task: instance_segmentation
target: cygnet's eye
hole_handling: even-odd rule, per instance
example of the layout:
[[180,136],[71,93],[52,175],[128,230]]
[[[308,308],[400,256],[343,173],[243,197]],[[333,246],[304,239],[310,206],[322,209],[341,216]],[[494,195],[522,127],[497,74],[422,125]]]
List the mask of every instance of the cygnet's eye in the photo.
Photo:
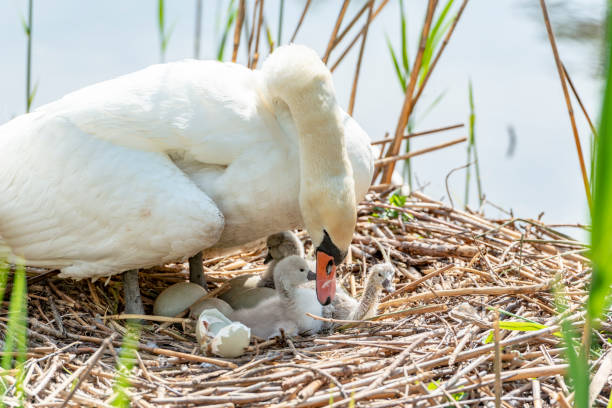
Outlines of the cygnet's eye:
[[378,275],[380,277],[382,277],[382,273],[379,272]]
[[300,272],[304,272],[305,270],[302,268],[300,268]]

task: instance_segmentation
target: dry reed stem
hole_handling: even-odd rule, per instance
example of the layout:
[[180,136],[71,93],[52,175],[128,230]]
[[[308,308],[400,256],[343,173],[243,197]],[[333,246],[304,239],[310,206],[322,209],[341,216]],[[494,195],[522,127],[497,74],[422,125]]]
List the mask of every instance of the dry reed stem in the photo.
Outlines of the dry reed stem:
[[[418,132],[414,132],[403,136],[401,140],[404,140],[419,136],[431,134],[464,127],[465,125],[461,123],[461,124],[452,125],[438,128],[425,131]],[[371,142],[371,145],[376,145],[385,144],[393,140],[385,138],[377,141]]]
[[367,17],[366,24],[364,28],[361,45],[357,62],[353,84],[352,86],[348,109],[348,114],[352,115],[353,113],[355,102],[357,87],[361,65],[362,60],[369,27],[370,23],[370,17],[371,17],[374,4],[374,0],[369,0],[369,5]]
[[[350,30],[357,21],[363,14],[368,8],[369,4],[370,3],[366,2],[349,23],[336,38],[332,47],[332,51],[342,40],[344,37]],[[369,16],[368,19],[370,18]]]
[[326,50],[322,59],[322,60],[326,65],[333,47],[334,46],[336,37],[343,20],[345,14],[349,4],[351,0],[344,0],[332,31]]
[[[78,374],[76,384],[74,384],[71,390],[66,398],[60,407],[60,408],[64,408],[82,384],[83,380],[87,378],[88,374],[95,365],[99,359],[104,350],[111,344],[115,337],[116,337],[117,333],[112,333],[111,336],[104,340],[104,341],[96,352],[85,362],[84,366],[84,370]],[[47,398],[52,398],[50,393],[50,396]],[[73,376],[77,374],[76,371]]]
[[394,163],[399,160],[405,160],[405,159],[417,156],[437,150],[452,146],[466,141],[468,137],[464,137],[456,139],[446,142],[430,147],[418,150],[413,151],[405,154],[394,156],[388,156],[383,159],[376,160],[375,165],[377,168]]
[[495,402],[496,408],[500,408],[501,406],[502,391],[501,370],[502,363],[501,358],[501,352],[502,352],[500,343],[501,339],[500,329],[499,324],[499,310],[495,308],[494,315],[495,313],[495,318],[493,327],[494,331],[494,342],[495,346],[494,359],[494,367],[495,381],[494,385],[495,395]]
[[[389,158],[397,155],[400,149],[402,138],[410,115],[414,105],[412,102],[413,98],[413,94],[420,71],[427,40],[437,3],[437,0],[429,0],[426,14],[419,42],[419,47],[411,70],[404,101],[396,129],[394,139],[391,143],[385,157]],[[384,169],[381,182],[384,183],[390,183],[395,165],[395,161],[391,161]],[[378,174],[375,172],[374,180]]]
[[259,12],[256,37],[255,42],[255,46],[254,53],[251,60],[250,69],[256,69],[259,57],[259,45],[261,34],[261,29],[263,21],[263,8],[264,0],[259,0]]
[[[316,407],[329,405],[330,394],[337,403],[345,399],[337,389],[328,390],[329,379],[316,370],[335,378],[347,393],[360,396],[360,404],[374,407],[406,405],[431,406],[446,401],[447,395],[466,393],[460,407],[471,401],[494,401],[494,344],[481,345],[492,325],[491,309],[505,310],[546,325],[546,329],[526,333],[511,332],[499,344],[507,350],[501,353],[502,404],[534,398],[538,388],[547,395],[568,394],[556,379],[568,369],[562,364],[560,342],[553,296],[545,291],[524,292],[524,287],[543,287],[557,274],[572,291],[567,297],[570,307],[567,316],[579,328],[585,324],[583,314],[576,313],[583,303],[591,271],[589,261],[567,249],[567,240],[544,224],[535,225],[515,218],[492,221],[479,214],[451,208],[418,192],[409,195],[403,207],[390,205],[389,197],[399,186],[383,185],[371,187],[366,199],[358,205],[358,223],[352,246],[360,251],[354,262],[339,269],[339,282],[353,282],[358,298],[364,289],[363,269],[384,261],[375,241],[383,245],[396,269],[395,283],[401,292],[389,300],[397,302],[368,322],[349,323],[332,334],[251,343],[244,356],[231,360],[200,355],[189,323],[173,324],[151,322],[142,328],[134,369],[129,374],[130,387],[128,393],[134,406],[228,404],[247,406],[293,406]],[[101,283],[74,282],[51,277],[43,284],[32,284],[28,290],[28,354],[25,390],[32,405],[45,398],[74,372],[85,373],[91,358],[110,335],[123,336],[126,330],[118,320],[99,318],[121,309],[121,302],[113,294],[121,291],[121,280],[113,276],[105,287]],[[114,340],[69,400],[67,406],[107,406],[112,396],[119,342]],[[254,248],[206,260],[210,295],[224,290],[230,278],[260,270],[266,249]],[[146,310],[150,313],[154,298],[168,285],[184,281],[188,275],[187,264],[175,264],[144,271],[140,281]],[[54,301],[67,334],[57,329],[45,287],[52,287]],[[47,403],[59,407],[71,391],[66,387]],[[5,301],[0,312],[0,331],[5,331],[7,306]],[[425,391],[420,384],[437,382],[443,390]],[[16,370],[3,373],[8,385],[15,383]],[[607,398],[611,389],[605,384],[598,395]],[[16,398],[14,385],[6,396],[8,402]],[[42,273],[38,268],[28,268],[28,276]],[[309,251],[311,244],[304,233],[300,235]],[[397,216],[384,215],[385,209],[397,211]],[[593,342],[607,347],[598,336]],[[540,389],[531,381],[537,376]],[[292,363],[302,368],[282,367]],[[605,322],[601,329],[612,330]]]
[[558,73],[567,107],[579,161],[584,186],[588,204],[590,210],[592,207],[592,203],[590,187],[587,172],[575,119],[569,93],[567,87],[566,79],[563,68],[563,65],[560,58],[557,47],[556,42],[549,18],[545,0],[540,0],[540,3],[549,39],[553,53]]
[[427,274],[421,278],[414,281],[386,296],[380,301],[384,302],[387,301],[393,297],[408,291],[411,291],[417,287],[422,283],[432,278],[450,270],[456,266],[451,264],[443,267],[432,272]]
[[[357,41],[360,37],[365,29],[365,25],[355,36],[348,45],[342,53],[336,62],[331,66],[330,71],[334,72],[337,67],[352,48]],[[384,7],[388,4],[389,0],[383,0],[376,10],[373,13],[369,21],[370,25]]]
[[312,0],[307,0],[297,25],[292,36],[289,43],[293,43],[302,24],[304,20],[306,14],[309,8],[311,1]]
[[108,315],[103,317],[103,319],[120,320],[126,320],[135,319],[153,321],[161,322],[178,323],[188,323],[193,321],[192,319],[184,318],[171,317],[150,315],[132,314],[121,314],[119,315]]
[[453,289],[434,291],[427,293],[422,293],[403,298],[388,301],[380,305],[381,308],[393,307],[408,303],[420,301],[427,301],[435,298],[446,297],[451,297],[471,295],[507,295],[545,292],[549,290],[552,284],[548,283],[547,284],[537,285],[494,287],[481,287]]
[[260,0],[255,0],[255,2],[253,6],[253,14],[251,28],[252,28],[250,33],[249,34],[247,52],[247,66],[251,68],[251,62],[252,56],[251,54],[252,44],[256,29],[256,25],[257,19],[256,21],[258,5]]
[[232,62],[236,63],[238,51],[240,43],[241,33],[243,22],[245,15],[245,0],[240,0],[239,6],[239,10],[235,27],[233,45]]
[[446,34],[444,39],[429,68],[414,98],[413,97],[412,106],[410,112],[413,110],[423,91],[438,62],[450,40],[459,21],[467,5],[468,0],[464,0],[460,7],[454,20]]
[[562,63],[563,72],[578,103],[588,123],[595,138],[597,138],[597,131],[578,93],[568,72],[564,64]]

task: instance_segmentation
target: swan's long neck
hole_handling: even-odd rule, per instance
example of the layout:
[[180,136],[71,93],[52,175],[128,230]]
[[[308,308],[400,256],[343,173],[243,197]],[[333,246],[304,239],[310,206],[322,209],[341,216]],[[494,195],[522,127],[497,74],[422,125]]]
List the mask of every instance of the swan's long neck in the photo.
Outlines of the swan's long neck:
[[344,249],[348,248],[352,235],[355,222],[355,200],[353,172],[346,149],[342,111],[337,103],[330,72],[314,52],[304,47],[296,46],[278,48],[264,64],[263,73],[267,91],[276,112],[289,112],[298,134],[300,162],[300,205],[305,225],[314,241],[319,243],[323,240],[323,228],[335,228],[342,230],[341,225],[345,225],[344,230],[336,234],[337,244]]
[[356,309],[353,313],[352,320],[360,320],[366,317],[373,316],[376,312],[379,302],[379,296],[381,292],[381,288],[374,283],[372,279],[368,279],[366,285],[364,292]]

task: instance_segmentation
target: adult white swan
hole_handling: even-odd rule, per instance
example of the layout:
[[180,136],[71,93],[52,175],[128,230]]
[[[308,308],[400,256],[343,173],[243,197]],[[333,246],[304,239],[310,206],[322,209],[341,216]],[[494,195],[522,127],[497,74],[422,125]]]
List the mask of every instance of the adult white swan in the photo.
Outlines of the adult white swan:
[[[303,46],[292,45],[278,48],[257,72],[236,64],[191,60],[152,66],[140,71],[78,90],[29,114],[18,117],[0,127],[0,243],[8,247],[12,256],[24,258],[29,265],[60,269],[60,277],[82,278],[107,276],[128,271],[126,282],[138,286],[137,269],[188,258],[207,248],[224,248],[242,245],[283,230],[305,226],[317,250],[317,292],[320,303],[329,303],[335,294],[334,270],[349,248],[356,221],[356,202],[365,195],[374,170],[369,138],[359,125],[338,106],[330,73],[315,52]],[[125,291],[127,312],[143,312],[138,292]]]

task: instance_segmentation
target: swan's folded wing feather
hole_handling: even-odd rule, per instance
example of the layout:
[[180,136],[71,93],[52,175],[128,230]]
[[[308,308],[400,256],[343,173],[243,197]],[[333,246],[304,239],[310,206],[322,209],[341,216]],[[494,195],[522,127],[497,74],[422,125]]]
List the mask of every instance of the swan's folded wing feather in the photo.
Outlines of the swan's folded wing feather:
[[0,229],[3,239],[15,255],[25,258],[29,265],[63,268],[64,276],[82,277],[108,275],[136,267],[152,266],[192,255],[217,241],[223,229],[224,219],[214,202],[187,178],[166,155],[121,147],[93,137],[83,132],[66,119],[40,120],[25,115],[0,127],[0,150],[4,153],[0,173]]
[[38,111],[50,117],[65,117],[81,130],[98,138],[123,146],[138,150],[170,153],[175,152],[186,152],[192,159],[202,163],[228,165],[247,149],[270,136],[268,126],[277,126],[272,114],[261,99],[259,73],[238,65],[208,61],[185,60],[180,62],[152,66],[136,72],[80,89],[53,103],[40,107]]

